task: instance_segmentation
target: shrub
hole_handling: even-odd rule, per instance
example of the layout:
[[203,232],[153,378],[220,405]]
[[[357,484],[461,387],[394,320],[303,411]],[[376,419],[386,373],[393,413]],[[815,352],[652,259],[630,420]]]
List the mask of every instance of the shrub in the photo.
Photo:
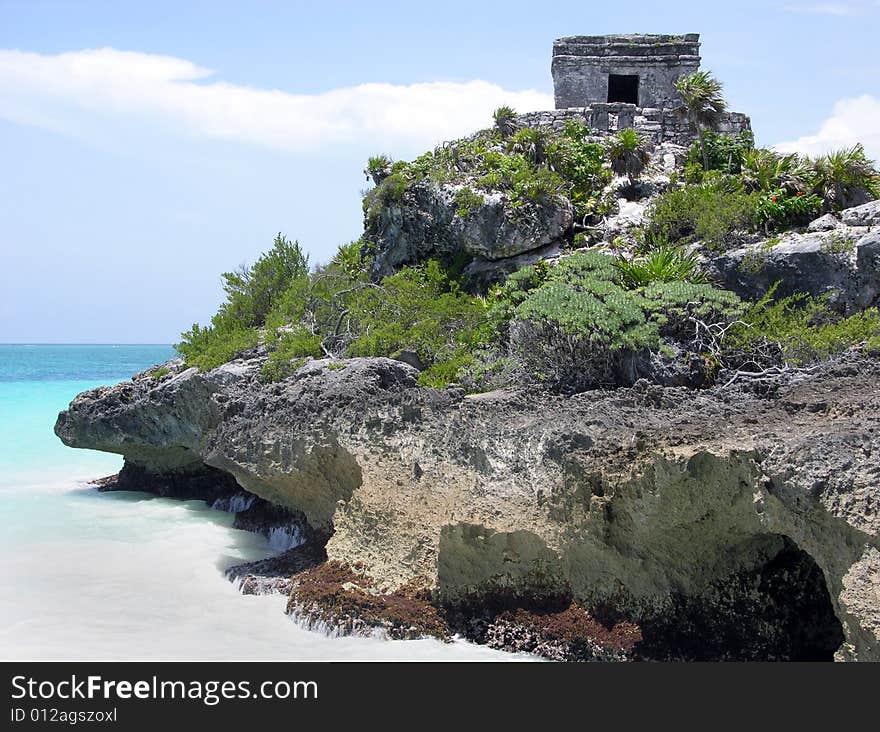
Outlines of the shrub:
[[702,156],[702,147],[699,140],[695,140],[689,148],[684,167],[684,176],[686,181],[694,183],[701,182],[706,171],[715,171],[731,174],[739,174],[742,168],[743,159],[746,153],[753,148],[754,140],[751,132],[746,131],[735,136],[716,132],[707,129],[703,131],[701,136],[707,152],[708,162],[708,168],[704,171]]
[[368,160],[364,173],[368,180],[372,180],[375,185],[379,185],[391,173],[393,162],[388,156],[382,154],[375,156],[371,156]]
[[207,327],[201,327],[197,324],[181,335],[182,341],[174,347],[188,365],[208,370],[232,359],[239,353],[255,346],[259,340],[258,329],[264,325],[269,314],[297,283],[308,282],[308,258],[296,241],[290,242],[280,232],[276,237],[270,250],[259,257],[252,267],[242,266],[236,272],[222,274],[226,299]]
[[760,198],[756,206],[755,213],[756,224],[760,226],[767,234],[796,226],[805,225],[818,215],[822,207],[822,199],[814,194],[805,195],[801,190],[792,195],[781,189],[777,189],[766,193]]
[[880,197],[880,174],[874,166],[874,162],[867,157],[861,144],[857,144],[851,148],[834,151],[820,157],[812,162],[816,175],[815,192],[824,199],[830,209],[842,209]]
[[749,194],[739,191],[728,192],[711,186],[689,185],[682,188],[667,191],[657,198],[650,208],[646,232],[647,236],[662,237],[673,243],[705,242],[710,248],[722,248],[737,243],[741,238],[741,233],[752,229],[754,225],[754,212],[759,199],[758,194]]
[[742,183],[747,190],[756,191],[776,191],[781,189],[786,194],[794,195],[811,191],[815,185],[816,175],[812,165],[806,160],[795,154],[783,155],[764,148],[755,148],[746,152],[743,159],[741,174]]
[[545,161],[548,132],[542,128],[525,127],[518,130],[509,138],[508,151],[520,154],[536,167],[540,165]]
[[261,326],[277,298],[286,290],[293,281],[308,276],[308,257],[302,250],[298,242],[290,242],[280,232],[276,237],[270,250],[259,257],[252,267],[248,267],[244,265],[234,272],[222,274],[227,300],[221,307],[221,311],[231,318],[238,324],[245,327]]
[[516,113],[514,109],[507,105],[497,108],[493,113],[493,117],[495,126],[500,134],[505,138],[510,136],[516,129]]
[[706,278],[700,269],[697,254],[688,254],[679,248],[667,245],[663,245],[649,251],[646,255],[630,260],[620,258],[614,262],[625,285],[630,288],[642,287],[656,281],[665,282],[675,281],[690,282],[705,282]]
[[570,119],[566,124],[563,134],[548,144],[547,151],[548,164],[551,170],[559,174],[565,182],[566,192],[572,203],[579,218],[591,215],[600,208],[599,196],[603,188],[610,181],[611,173],[604,165],[606,158],[605,146],[587,140],[589,130],[583,125]]
[[452,380],[459,365],[466,361],[466,354],[484,338],[487,321],[484,301],[462,291],[457,281],[450,278],[439,262],[432,260],[419,267],[407,267],[383,279],[381,286],[364,288],[352,294],[347,304],[355,337],[347,349],[349,356],[389,356],[404,350],[414,350],[429,367],[424,378],[434,385],[445,379]]
[[513,352],[536,378],[553,388],[568,391],[633,381],[637,375],[637,364],[640,354],[660,349],[662,336],[683,338],[686,327],[695,327],[688,319],[691,315],[709,324],[727,322],[741,312],[739,299],[732,293],[716,289],[707,284],[676,282],[655,282],[643,288],[627,291],[615,280],[621,275],[613,259],[597,251],[567,257],[554,268],[542,273],[532,268],[522,270],[495,293],[492,311],[505,310],[511,314],[510,337]]
[[644,307],[651,321],[657,324],[661,336],[670,337],[683,342],[697,341],[702,334],[697,332],[698,325],[693,320],[697,320],[705,326],[711,326],[728,323],[740,317],[744,311],[744,305],[736,294],[727,290],[718,289],[706,282],[654,281],[641,290],[644,301]]
[[195,323],[189,331],[182,333],[182,341],[174,346],[189,367],[195,366],[203,371],[207,371],[231,360],[240,353],[257,345],[259,338],[257,330],[239,325],[225,319],[218,320],[216,315],[212,325],[203,328]]
[[456,192],[455,200],[457,205],[457,214],[461,217],[465,217],[482,205],[484,201],[483,197],[469,187],[465,186]]
[[742,318],[743,323],[734,325],[725,336],[724,345],[732,364],[748,362],[763,367],[781,364],[804,366],[853,347],[873,343],[880,335],[880,315],[875,307],[848,317],[840,317],[829,310],[826,296],[815,298],[800,293],[774,301],[775,286],[760,300],[752,304]]
[[305,363],[307,357],[320,357],[322,353],[321,345],[322,341],[321,336],[311,332],[301,324],[296,324],[285,328],[277,338],[267,360],[261,371],[261,379],[265,381],[277,381],[290,375]]

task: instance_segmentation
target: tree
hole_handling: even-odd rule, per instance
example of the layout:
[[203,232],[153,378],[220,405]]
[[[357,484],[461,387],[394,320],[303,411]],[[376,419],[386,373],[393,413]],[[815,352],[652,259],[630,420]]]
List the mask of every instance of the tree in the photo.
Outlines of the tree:
[[644,169],[650,158],[647,140],[633,128],[627,128],[617,132],[607,143],[606,151],[610,161],[612,171],[619,176],[626,175],[631,186]]
[[704,137],[704,131],[708,129],[714,129],[717,124],[719,118],[726,108],[726,103],[722,95],[722,84],[707,71],[698,71],[691,74],[681,77],[675,82],[675,86],[683,101],[685,112],[691,124],[697,131],[702,153],[704,170],[709,170],[709,162],[708,151]]
[[245,327],[262,326],[276,298],[288,288],[293,281],[307,276],[309,271],[308,255],[304,253],[296,240],[292,242],[279,232],[274,240],[272,249],[265,253],[250,267],[243,265],[233,272],[224,273],[222,277],[224,282],[223,287],[227,295],[227,301],[221,308],[230,317]]

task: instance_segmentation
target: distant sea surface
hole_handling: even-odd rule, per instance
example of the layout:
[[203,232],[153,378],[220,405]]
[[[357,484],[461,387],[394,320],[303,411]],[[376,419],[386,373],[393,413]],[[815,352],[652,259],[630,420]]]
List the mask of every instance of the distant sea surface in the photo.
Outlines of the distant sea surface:
[[117,472],[122,464],[119,456],[67,448],[52,433],[56,416],[80,391],[122,380],[174,355],[168,345],[0,345],[0,659],[115,659],[460,660],[501,660],[513,657],[463,642],[447,644],[432,640],[388,641],[376,638],[332,638],[302,629],[283,614],[283,596],[242,596],[222,574],[227,566],[268,555],[270,548],[262,537],[230,528],[233,515],[212,509],[200,501],[177,501],[134,492],[98,493],[87,481]]

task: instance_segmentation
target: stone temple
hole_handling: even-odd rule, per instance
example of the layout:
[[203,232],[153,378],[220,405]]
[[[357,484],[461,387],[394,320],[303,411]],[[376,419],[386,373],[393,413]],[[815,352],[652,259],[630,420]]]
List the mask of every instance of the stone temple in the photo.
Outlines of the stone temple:
[[[551,68],[554,84],[556,110],[524,114],[523,123],[546,125],[561,128],[566,119],[579,119],[601,133],[611,133],[626,127],[634,127],[656,144],[670,142],[686,145],[696,136],[682,111],[682,102],[675,86],[677,78],[700,70],[700,34],[667,35],[661,34],[616,34],[599,36],[573,36],[554,40]],[[717,130],[729,134],[737,134],[751,130],[749,117],[738,112],[725,112],[719,121]]]
[[644,108],[670,107],[681,103],[673,83],[680,77],[697,71],[700,65],[699,34],[673,35],[638,35],[575,36],[554,41],[551,69],[554,81],[556,108],[584,107],[594,103],[627,103]]

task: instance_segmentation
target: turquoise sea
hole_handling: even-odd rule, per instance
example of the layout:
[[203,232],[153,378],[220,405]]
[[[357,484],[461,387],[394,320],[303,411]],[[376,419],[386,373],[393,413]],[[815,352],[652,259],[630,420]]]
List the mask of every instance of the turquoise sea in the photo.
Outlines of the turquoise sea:
[[211,509],[201,501],[176,501],[133,492],[98,493],[87,481],[119,471],[119,456],[67,448],[53,435],[56,414],[81,390],[116,382],[172,356],[170,345],[0,345],[0,659],[110,659],[469,660],[505,660],[513,657],[463,642],[444,644],[433,640],[388,641],[377,638],[332,638],[300,628],[283,614],[283,596],[242,596],[222,575],[226,566],[267,555],[271,549],[263,538],[231,528],[232,515]]

